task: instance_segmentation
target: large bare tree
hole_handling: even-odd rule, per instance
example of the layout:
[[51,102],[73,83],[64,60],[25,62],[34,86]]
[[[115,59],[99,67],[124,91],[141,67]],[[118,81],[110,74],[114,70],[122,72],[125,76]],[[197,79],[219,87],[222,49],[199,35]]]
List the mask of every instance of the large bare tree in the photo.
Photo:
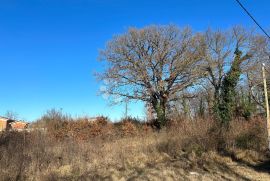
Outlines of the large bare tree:
[[100,52],[101,60],[106,61],[107,69],[102,73],[97,76],[106,83],[106,88],[101,91],[104,93],[126,99],[140,100],[150,103],[155,111],[157,116],[157,122],[159,127],[163,126],[166,122],[166,108],[169,102],[176,98],[177,93],[192,85],[201,75],[201,58],[204,51],[204,47],[202,43],[202,36],[198,34],[193,34],[190,28],[186,27],[181,29],[172,25],[167,26],[151,26],[140,29],[131,28],[125,33],[121,35],[115,36],[112,40],[108,42],[106,48]]

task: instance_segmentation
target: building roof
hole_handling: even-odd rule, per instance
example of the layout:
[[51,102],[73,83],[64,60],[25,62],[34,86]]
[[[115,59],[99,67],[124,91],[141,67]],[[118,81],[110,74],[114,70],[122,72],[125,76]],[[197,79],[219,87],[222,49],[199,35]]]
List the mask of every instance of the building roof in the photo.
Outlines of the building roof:
[[10,119],[6,117],[0,116],[0,119],[3,119],[8,120],[14,122],[19,122],[26,123],[29,124],[27,122],[19,120]]
[[9,120],[9,118],[1,116],[0,115],[0,119],[4,119]]

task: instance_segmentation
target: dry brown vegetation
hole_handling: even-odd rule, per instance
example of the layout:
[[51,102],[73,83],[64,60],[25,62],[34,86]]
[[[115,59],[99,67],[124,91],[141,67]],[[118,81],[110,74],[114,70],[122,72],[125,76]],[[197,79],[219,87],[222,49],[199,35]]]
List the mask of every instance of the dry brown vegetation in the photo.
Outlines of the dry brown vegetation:
[[269,157],[266,150],[267,144],[264,120],[258,118],[247,121],[236,120],[232,121],[229,131],[217,129],[215,121],[209,119],[185,120],[170,121],[168,127],[156,132],[147,124],[141,123],[134,119],[129,118],[117,123],[112,123],[102,116],[92,123],[83,118],[75,120],[61,114],[46,115],[37,123],[33,124],[33,128],[42,125],[47,127],[47,131],[15,132],[6,132],[0,133],[0,180],[246,180],[250,179],[269,180]]

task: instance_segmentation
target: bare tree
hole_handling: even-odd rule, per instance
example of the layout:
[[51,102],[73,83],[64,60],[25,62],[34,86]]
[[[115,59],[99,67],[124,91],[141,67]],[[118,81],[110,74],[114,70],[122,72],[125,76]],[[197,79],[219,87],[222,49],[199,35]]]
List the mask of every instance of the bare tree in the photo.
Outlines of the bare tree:
[[178,92],[183,90],[192,85],[201,75],[201,58],[205,48],[202,44],[202,37],[198,34],[193,34],[189,27],[181,29],[175,26],[171,25],[169,26],[152,26],[141,29],[131,28],[125,33],[119,36],[115,36],[112,40],[108,42],[106,48],[100,52],[101,60],[105,60],[107,64],[106,71],[98,75],[99,79],[104,81],[106,85],[106,89],[102,90],[103,93],[114,96],[136,100],[144,101],[152,105],[157,115],[157,122],[160,127],[166,123],[166,108],[169,102],[174,100]]
[[[228,97],[233,97],[227,95],[232,93],[240,79],[240,77],[244,76],[246,80],[251,77],[251,74],[255,73],[258,68],[259,62],[261,62],[263,51],[265,51],[265,43],[261,36],[255,34],[251,31],[246,31],[243,27],[234,27],[228,31],[214,31],[210,29],[204,34],[204,39],[206,48],[205,59],[205,68],[207,72],[207,81],[211,84],[214,91],[213,102],[213,107],[215,111],[218,111],[218,105],[224,105]],[[245,75],[250,74],[249,77]],[[232,103],[232,100],[228,101]],[[224,97],[224,100],[221,98]]]
[[18,119],[18,113],[17,113],[13,111],[8,110],[5,114],[5,118],[6,117],[9,119],[14,120]]
[[262,108],[264,107],[263,90],[261,69],[262,63],[265,63],[267,72],[267,77],[269,77],[270,63],[270,42],[268,38],[260,35],[257,35],[252,38],[252,46],[253,58],[248,61],[245,66],[244,70],[245,76],[246,74],[248,88],[249,92],[249,95],[252,99],[254,101]]
[[[205,60],[205,68],[207,72],[207,74],[206,78],[208,82],[204,84],[210,85],[208,84],[212,85],[212,87],[214,91],[214,96],[212,100],[210,100],[214,102],[213,105],[214,106],[218,105],[220,101],[220,94],[222,85],[222,81],[225,75],[225,70],[226,64],[227,66],[230,61],[231,49],[230,45],[231,43],[228,32],[216,31],[214,31],[210,29],[209,29],[205,32],[204,37],[204,39],[206,47],[206,52],[204,62]],[[208,93],[210,91],[208,86],[207,85],[207,89]]]

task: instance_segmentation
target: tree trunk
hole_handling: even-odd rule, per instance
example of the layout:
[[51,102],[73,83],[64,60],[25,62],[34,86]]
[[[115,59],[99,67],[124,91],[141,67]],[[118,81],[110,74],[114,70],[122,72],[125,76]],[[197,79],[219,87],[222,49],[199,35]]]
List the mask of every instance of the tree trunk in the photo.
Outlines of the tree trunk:
[[214,94],[214,99],[213,103],[212,112],[214,116],[214,117],[218,118],[219,116],[219,112],[220,98],[220,87],[215,87]]
[[166,120],[167,122],[166,115],[166,111],[167,99],[163,97],[161,98],[156,99],[156,98],[152,100],[152,105],[157,115],[156,126],[159,130],[160,129],[166,125]]

